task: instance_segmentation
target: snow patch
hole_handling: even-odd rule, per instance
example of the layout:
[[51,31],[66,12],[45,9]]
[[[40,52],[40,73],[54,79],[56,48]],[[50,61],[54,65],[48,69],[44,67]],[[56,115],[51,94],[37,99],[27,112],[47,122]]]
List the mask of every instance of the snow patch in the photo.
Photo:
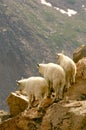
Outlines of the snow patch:
[[65,14],[69,16],[70,17],[73,15],[77,14],[77,12],[71,9],[67,9],[67,11],[64,10],[57,7],[53,7],[51,3],[47,2],[45,1],[47,0],[41,0],[41,4],[43,4],[47,6],[52,7],[63,14]]
[[82,7],[86,12],[86,9],[85,5],[82,5]]
[[47,6],[52,7],[51,3],[47,2],[45,1],[47,0],[41,0],[41,3]]

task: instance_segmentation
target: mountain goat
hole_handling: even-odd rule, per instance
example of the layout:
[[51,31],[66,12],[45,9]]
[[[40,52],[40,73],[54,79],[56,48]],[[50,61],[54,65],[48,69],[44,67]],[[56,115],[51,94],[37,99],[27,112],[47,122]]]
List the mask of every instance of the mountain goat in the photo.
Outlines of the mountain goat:
[[[52,63],[45,64],[41,63],[43,64],[38,64],[38,69],[39,73],[43,75],[47,82],[50,90],[50,92],[52,88],[53,89],[55,92],[55,100],[60,99],[62,99],[63,95],[63,91],[65,84],[65,73],[62,67],[59,65]],[[51,86],[52,84],[52,87]]]
[[29,77],[31,78],[23,79],[22,79],[18,81],[16,81],[18,86],[19,86],[20,93],[21,92],[26,92],[26,95],[28,96],[29,102],[28,107],[29,109],[32,105],[33,100],[34,98],[39,100],[38,110],[39,110],[42,102],[44,98],[46,98],[48,95],[48,86],[47,82],[44,78],[40,77]]
[[75,83],[76,69],[76,65],[72,59],[62,53],[57,53],[57,56],[58,62],[63,68],[65,72],[66,78],[66,88],[69,88],[70,86],[70,84]]

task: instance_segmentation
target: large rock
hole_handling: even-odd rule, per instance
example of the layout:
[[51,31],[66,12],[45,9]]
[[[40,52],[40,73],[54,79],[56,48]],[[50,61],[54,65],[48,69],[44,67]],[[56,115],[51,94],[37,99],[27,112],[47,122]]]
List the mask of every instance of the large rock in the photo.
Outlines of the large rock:
[[17,92],[13,92],[8,96],[7,101],[7,103],[9,107],[9,109],[11,116],[15,116],[26,109],[28,106],[28,100],[27,96],[22,95]]
[[74,51],[73,55],[73,59],[77,64],[78,61],[84,57],[86,57],[86,45],[83,45],[81,46]]
[[62,103],[54,104],[50,107],[49,108],[46,112],[46,114],[43,118],[43,120],[41,126],[41,130],[81,130],[83,127],[83,130],[85,130],[86,128],[86,101],[83,102],[79,101],[81,102],[77,101],[79,102],[73,101],[69,102],[71,103]]
[[77,68],[77,73],[76,78],[79,78],[86,79],[86,57],[85,57],[81,59],[80,59],[78,63],[76,64]]

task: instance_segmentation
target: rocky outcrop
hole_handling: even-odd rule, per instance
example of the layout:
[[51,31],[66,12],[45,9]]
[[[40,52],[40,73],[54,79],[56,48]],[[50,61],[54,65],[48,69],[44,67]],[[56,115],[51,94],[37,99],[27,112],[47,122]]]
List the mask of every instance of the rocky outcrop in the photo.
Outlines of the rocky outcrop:
[[28,105],[28,100],[27,96],[23,95],[22,95],[17,91],[18,92],[13,92],[9,95],[7,99],[7,103],[9,107],[9,109],[11,116],[15,116],[26,109]]
[[85,57],[81,59],[80,59],[78,63],[76,64],[77,66],[77,73],[76,77],[79,78],[86,79],[86,57]]
[[81,130],[83,127],[83,130],[85,130],[86,128],[85,124],[86,126],[86,101],[84,102],[71,101],[70,103],[62,103],[54,104],[50,107],[49,108],[46,113],[46,114],[43,118],[41,126],[41,130]]
[[9,106],[11,117],[0,124],[0,130],[86,130],[86,56],[78,61],[76,65],[77,67],[76,83],[70,86],[70,87],[67,92],[64,93],[64,99],[56,103],[54,103],[52,98],[46,98],[42,103],[41,108],[43,108],[39,111],[37,111],[37,106],[38,102],[37,101],[33,102],[33,108],[29,109],[27,109],[28,104],[28,100],[26,96],[22,95],[17,92],[15,92],[11,93],[7,99],[7,102]]
[[7,120],[0,125],[0,130],[86,130],[86,101],[71,101],[68,103],[61,102],[57,103],[54,103],[47,108],[45,112],[37,112],[35,108],[27,110],[26,110],[13,118]]
[[84,45],[86,44],[82,45],[74,51],[73,55],[73,59],[76,63],[81,59],[84,57],[86,57],[86,45]]
[[[45,99],[42,104],[42,111],[38,112],[37,109],[37,107],[33,107],[32,109],[27,109],[22,112],[21,111],[19,115],[18,113],[18,115],[13,117],[8,120],[4,121],[0,126],[0,130],[39,130],[41,127],[42,118],[43,118],[46,112],[46,109],[53,103],[52,100],[53,99],[48,98],[50,99]],[[16,97],[16,94],[15,95]]]
[[0,123],[1,123],[6,120],[10,118],[10,113],[7,112],[3,110],[0,110]]
[[[11,116],[15,116],[22,112],[26,109],[27,109],[28,105],[28,100],[27,96],[20,94],[18,90],[17,92],[13,92],[9,95],[7,99],[7,103],[9,107],[9,109]],[[42,109],[44,109],[50,105],[51,103],[52,105],[53,100],[51,98],[47,98],[49,99],[44,100],[42,104]],[[34,106],[32,107],[36,107],[38,105],[38,101],[36,101],[38,100],[34,101],[32,105]]]

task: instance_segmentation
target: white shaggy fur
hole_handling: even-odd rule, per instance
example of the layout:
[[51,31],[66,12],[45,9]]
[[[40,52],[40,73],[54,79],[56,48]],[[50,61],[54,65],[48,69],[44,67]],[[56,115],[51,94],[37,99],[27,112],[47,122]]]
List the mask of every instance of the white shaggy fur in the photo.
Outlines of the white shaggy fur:
[[32,103],[34,98],[39,100],[39,102],[38,109],[39,109],[42,102],[44,98],[48,96],[48,86],[47,82],[44,78],[40,77],[31,77],[26,79],[22,79],[18,81],[17,80],[17,84],[19,87],[20,92],[24,92],[25,91],[28,97],[29,101],[28,109],[30,106],[31,108]]
[[62,67],[59,65],[52,63],[45,64],[41,63],[43,64],[38,64],[38,69],[40,74],[42,74],[47,81],[49,86],[50,92],[51,90],[51,83],[52,85],[53,90],[54,88],[55,94],[55,99],[62,99],[63,95],[63,91],[65,84],[65,73]]
[[75,83],[76,69],[76,65],[72,59],[62,53],[58,53],[57,56],[58,62],[63,68],[65,72],[66,76],[66,88],[69,88],[70,86],[70,84]]

